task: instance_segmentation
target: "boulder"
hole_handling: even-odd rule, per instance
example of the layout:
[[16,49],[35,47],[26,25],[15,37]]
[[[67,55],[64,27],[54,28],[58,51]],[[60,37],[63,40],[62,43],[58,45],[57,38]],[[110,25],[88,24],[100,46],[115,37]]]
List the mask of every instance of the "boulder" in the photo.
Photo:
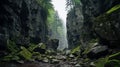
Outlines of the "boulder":
[[[69,47],[71,49],[80,44],[84,47],[85,45],[85,49],[88,45],[85,44],[87,43],[92,39],[96,37],[96,34],[94,32],[92,27],[94,23],[97,23],[93,21],[93,19],[100,15],[104,13],[108,10],[115,5],[120,4],[120,0],[80,0],[80,1],[79,5],[76,5],[68,12],[67,17],[67,35]],[[101,32],[105,33],[108,32],[108,34],[105,34],[105,39],[107,36],[107,38],[109,37],[113,39],[116,39],[112,37],[115,37],[110,35],[113,33],[111,33],[112,29],[108,26],[110,22],[107,23],[101,20],[102,21],[100,22],[104,24],[98,24],[99,25],[104,25],[100,27],[102,28],[97,31],[98,33],[99,34],[104,37],[104,35],[99,32]],[[111,16],[111,20],[113,18],[113,21],[116,21],[112,23],[115,23],[113,24],[112,25],[117,28],[116,31],[117,35],[115,36],[119,37],[120,37],[120,36],[116,36],[119,35],[120,35],[120,30],[119,26],[120,28],[119,21],[120,21],[119,18],[120,18],[119,15],[120,17],[119,13],[117,15],[116,13],[116,17],[114,14],[114,18],[113,16]],[[108,20],[110,19],[109,17]],[[106,30],[108,31],[103,31]],[[82,42],[83,39],[83,44]],[[120,12],[119,10],[118,13],[119,12]]]
[[19,53],[20,57],[21,57],[25,60],[31,61],[32,59],[32,53],[25,48],[26,47],[21,46],[21,51]]
[[101,15],[96,18],[93,24],[93,29],[94,29],[97,36],[100,40],[101,43],[104,44],[108,45],[110,48],[119,48],[120,46],[119,47],[120,41],[119,42],[120,38],[120,22],[119,24],[120,18],[120,5],[116,5],[113,7],[105,13]]
[[40,43],[37,45],[36,46],[33,50],[33,51],[38,52],[42,54],[45,54],[46,50],[46,45],[42,43]]
[[88,57],[92,59],[97,58],[99,58],[108,54],[108,47],[104,45],[100,45],[98,46],[92,47],[89,51],[87,55]]
[[59,40],[57,39],[50,39],[47,44],[47,48],[50,49],[57,50],[59,44]]

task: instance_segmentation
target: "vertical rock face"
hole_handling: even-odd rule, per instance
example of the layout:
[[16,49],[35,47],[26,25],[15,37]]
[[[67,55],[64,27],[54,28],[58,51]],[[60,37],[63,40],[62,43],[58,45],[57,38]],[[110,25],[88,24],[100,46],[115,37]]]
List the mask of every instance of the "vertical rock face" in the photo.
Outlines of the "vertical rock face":
[[47,30],[45,12],[44,14],[44,9],[41,7],[39,5],[36,1],[37,0],[0,0],[0,47],[1,47],[0,49],[6,46],[7,40],[11,40],[15,41],[16,44],[21,45],[27,45],[31,42],[34,43],[45,42],[46,40]]
[[93,38],[97,36],[94,34],[94,30],[92,29],[94,21],[93,23],[93,19],[101,14],[102,14],[104,13],[112,7],[116,5],[116,4],[120,4],[120,1],[118,0],[81,0],[82,6],[81,4],[76,6],[68,13],[67,22],[67,26],[68,32],[67,30],[68,36],[69,47],[70,49],[72,45],[72,47],[80,44],[83,44],[81,45],[86,46],[86,43]]
[[69,12],[67,16],[68,16],[67,19],[67,31],[68,35],[67,33],[68,38],[68,42],[69,46],[70,49],[80,44],[80,37],[82,36],[79,34],[83,32],[79,30],[83,29],[82,28],[84,19],[83,14],[82,10],[81,12],[82,8],[82,4],[79,5],[81,6],[75,6],[75,8],[74,8]]

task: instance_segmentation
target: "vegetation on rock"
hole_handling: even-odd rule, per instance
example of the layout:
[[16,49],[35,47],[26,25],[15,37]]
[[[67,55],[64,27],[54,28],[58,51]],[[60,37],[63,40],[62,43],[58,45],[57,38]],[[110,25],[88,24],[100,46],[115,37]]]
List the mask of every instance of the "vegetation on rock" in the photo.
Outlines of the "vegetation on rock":
[[119,9],[120,9],[120,4],[116,5],[106,12],[108,14],[109,14]]

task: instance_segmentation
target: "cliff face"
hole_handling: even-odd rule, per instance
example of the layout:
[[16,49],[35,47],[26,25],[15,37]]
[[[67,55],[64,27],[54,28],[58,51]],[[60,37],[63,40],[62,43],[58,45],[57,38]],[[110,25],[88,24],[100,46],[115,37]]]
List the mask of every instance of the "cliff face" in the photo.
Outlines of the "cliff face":
[[[108,10],[114,6],[118,4],[120,4],[120,1],[118,0],[81,0],[81,4],[76,6],[68,13],[67,21],[67,25],[68,31],[67,30],[68,35],[67,33],[68,37],[69,47],[70,48],[76,47],[74,46],[82,44],[83,47],[86,47],[88,42],[93,39],[97,37],[100,38],[97,34],[96,36],[95,30],[93,28],[93,23],[97,23],[92,20],[94,19],[98,16],[104,13]],[[117,22],[118,24],[120,23],[118,22]],[[103,37],[102,41],[104,39]],[[103,30],[98,30],[101,31]],[[73,47],[71,47],[72,45]]]
[[79,5],[81,6],[75,6],[75,8],[74,8],[68,13],[67,18],[67,33],[69,34],[67,34],[69,46],[70,49],[75,47],[80,44],[80,40],[81,34],[79,33],[82,33],[81,28],[82,30],[84,20],[83,13],[81,10],[82,10],[82,4]]
[[39,4],[35,1],[37,0],[0,0],[0,49],[4,49],[6,46],[8,40],[16,41],[15,42],[16,44],[21,45],[26,45],[26,46],[30,43],[37,43],[44,42],[46,41],[47,33],[46,16],[45,18],[46,14],[47,13],[45,13],[43,8],[39,6]]

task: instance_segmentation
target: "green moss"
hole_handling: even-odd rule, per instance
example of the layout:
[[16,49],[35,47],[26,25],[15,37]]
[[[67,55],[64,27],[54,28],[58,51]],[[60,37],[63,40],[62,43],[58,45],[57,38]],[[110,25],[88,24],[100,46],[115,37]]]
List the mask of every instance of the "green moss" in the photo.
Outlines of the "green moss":
[[107,62],[108,58],[102,58],[98,59],[95,63],[96,67],[104,67],[105,63]]
[[120,61],[118,60],[111,60],[107,62],[106,62],[104,67],[120,67]]
[[46,45],[42,43],[37,44],[39,45],[31,43],[28,49],[29,51],[33,52],[34,49],[39,47],[41,49],[46,49]]
[[39,42],[38,47],[42,49],[46,49],[46,45],[42,43],[40,43]]
[[85,62],[89,62],[91,60],[89,58],[85,58],[84,61]]
[[95,63],[96,67],[120,67],[120,58],[119,60],[120,56],[120,52],[118,52],[118,53],[110,55],[111,56],[106,56],[105,58],[101,58],[96,61]]
[[26,49],[26,48],[22,46],[21,49],[23,50],[19,52],[20,56],[24,58],[26,60],[31,60],[32,58],[32,53]]
[[82,54],[87,54],[91,51],[90,50],[92,47],[94,43],[89,43],[88,47],[86,47],[86,48]]
[[42,60],[42,57],[40,53],[38,52],[33,52],[32,55],[33,53],[33,58],[38,60]]
[[15,60],[13,61],[18,61],[20,59],[19,56],[10,54],[8,55],[3,57],[2,61],[11,62],[9,61]]
[[120,9],[120,4],[116,5],[106,12],[108,14],[109,14],[119,9]]
[[72,49],[70,53],[73,53],[71,54],[78,52],[80,52],[80,46],[76,46],[78,47]]
[[8,51],[9,51],[14,54],[15,53],[16,53],[19,49],[14,41],[8,40],[7,41],[7,47]]
[[109,60],[116,59],[116,60],[120,60],[120,52],[118,52],[118,53],[110,55],[109,58]]
[[30,43],[30,45],[28,49],[29,51],[33,52],[34,49],[38,47],[38,45],[33,43]]
[[98,39],[93,39],[89,41],[88,45],[82,54],[88,54],[95,43],[98,43]]

